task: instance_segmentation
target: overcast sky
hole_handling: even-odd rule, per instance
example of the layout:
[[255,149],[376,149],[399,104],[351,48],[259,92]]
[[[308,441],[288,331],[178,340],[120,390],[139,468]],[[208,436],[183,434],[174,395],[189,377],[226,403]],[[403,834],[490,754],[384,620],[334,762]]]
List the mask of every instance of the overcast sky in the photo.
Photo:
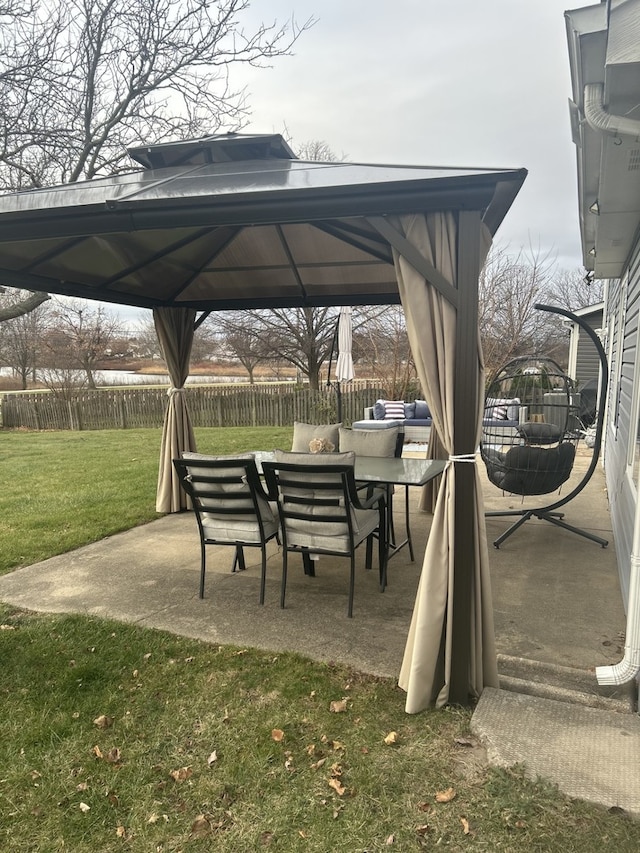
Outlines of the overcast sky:
[[564,18],[565,0],[303,0],[254,1],[248,19],[286,22],[293,13],[300,24],[312,16],[318,19],[312,29],[302,35],[291,57],[279,58],[270,69],[253,69],[234,78],[245,80],[253,113],[248,130],[259,132],[288,132],[293,144],[323,139],[337,155],[354,162],[487,167],[526,167],[530,174],[498,233],[498,241],[516,251],[531,245],[556,256],[560,267],[581,267],[578,222],[575,149],[571,140],[568,103],[571,94]]
[[271,68],[235,69],[231,83],[246,86],[252,117],[244,132],[283,133],[294,145],[316,140],[325,141],[338,156],[352,162],[528,169],[528,178],[497,234],[496,243],[515,253],[532,249],[556,259],[558,268],[581,268],[577,199],[575,148],[571,140],[568,105],[571,92],[564,16],[567,0],[320,0],[254,0],[244,20],[249,31],[260,21],[286,23],[293,15],[300,25],[313,16],[318,22],[298,40],[293,55],[275,60]]

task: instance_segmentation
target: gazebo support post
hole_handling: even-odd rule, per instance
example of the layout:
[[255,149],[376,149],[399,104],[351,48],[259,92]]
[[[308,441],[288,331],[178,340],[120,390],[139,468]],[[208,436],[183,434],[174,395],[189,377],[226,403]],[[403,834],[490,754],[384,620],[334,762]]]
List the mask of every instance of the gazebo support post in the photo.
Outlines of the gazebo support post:
[[[477,439],[478,384],[478,280],[480,269],[480,214],[475,211],[460,211],[457,250],[459,300],[457,307],[456,332],[456,383],[454,397],[454,455],[475,454]],[[474,544],[476,472],[471,462],[455,462],[455,522],[453,611],[451,674],[449,702],[465,706],[469,705],[471,652],[471,610],[474,570],[476,556]]]

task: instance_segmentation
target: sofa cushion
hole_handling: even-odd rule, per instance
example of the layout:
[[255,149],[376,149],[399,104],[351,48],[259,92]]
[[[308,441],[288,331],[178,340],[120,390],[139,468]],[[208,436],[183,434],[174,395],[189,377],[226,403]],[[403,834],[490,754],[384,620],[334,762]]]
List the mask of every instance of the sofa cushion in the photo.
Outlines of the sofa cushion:
[[431,413],[428,405],[426,401],[422,400],[415,400],[415,406],[414,417],[422,420],[427,419],[431,417]]
[[294,422],[294,427],[292,448],[292,452],[309,453],[310,449],[309,445],[312,439],[323,439],[332,443],[336,451],[339,446],[339,429],[343,424],[311,424],[300,422]]

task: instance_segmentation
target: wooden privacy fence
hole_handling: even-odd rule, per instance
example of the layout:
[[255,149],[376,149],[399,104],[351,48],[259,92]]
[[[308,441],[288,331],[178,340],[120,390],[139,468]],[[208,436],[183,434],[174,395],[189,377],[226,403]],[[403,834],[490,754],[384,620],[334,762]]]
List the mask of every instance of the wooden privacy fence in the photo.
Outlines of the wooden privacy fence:
[[[162,426],[167,403],[167,388],[139,386],[122,389],[103,388],[78,392],[62,399],[49,392],[4,393],[1,398],[2,426],[6,428],[24,428],[36,430],[72,430],[150,428]],[[337,397],[334,387],[314,391],[287,383],[273,385],[233,387],[209,386],[187,386],[186,392],[189,409],[194,427],[209,426],[241,427],[246,426],[290,426],[296,421],[323,423],[336,421]],[[342,419],[346,425],[363,418],[363,410],[384,394],[377,384],[365,379],[342,386]]]

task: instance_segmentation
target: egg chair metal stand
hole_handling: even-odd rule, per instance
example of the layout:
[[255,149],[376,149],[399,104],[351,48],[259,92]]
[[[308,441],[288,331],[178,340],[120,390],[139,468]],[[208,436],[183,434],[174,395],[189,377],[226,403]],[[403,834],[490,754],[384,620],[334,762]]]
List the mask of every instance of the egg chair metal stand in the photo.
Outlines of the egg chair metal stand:
[[[579,395],[574,392],[572,381],[553,360],[546,357],[526,357],[512,360],[499,371],[488,387],[483,420],[483,434],[480,449],[490,482],[505,492],[527,496],[553,494],[571,477],[578,441],[585,436],[585,426],[580,417]],[[601,446],[608,375],[607,358],[597,334],[583,319],[565,309],[536,303],[535,309],[561,315],[577,324],[592,341],[597,351],[600,367],[599,389],[594,422],[590,425],[595,428],[591,460],[581,479],[565,496],[543,506],[486,512],[486,517],[516,517],[516,521],[492,543],[497,548],[531,518],[538,518],[606,547],[608,540],[566,522],[563,513],[558,511],[576,497],[585,487],[595,471]],[[529,393],[535,387],[537,395]]]

